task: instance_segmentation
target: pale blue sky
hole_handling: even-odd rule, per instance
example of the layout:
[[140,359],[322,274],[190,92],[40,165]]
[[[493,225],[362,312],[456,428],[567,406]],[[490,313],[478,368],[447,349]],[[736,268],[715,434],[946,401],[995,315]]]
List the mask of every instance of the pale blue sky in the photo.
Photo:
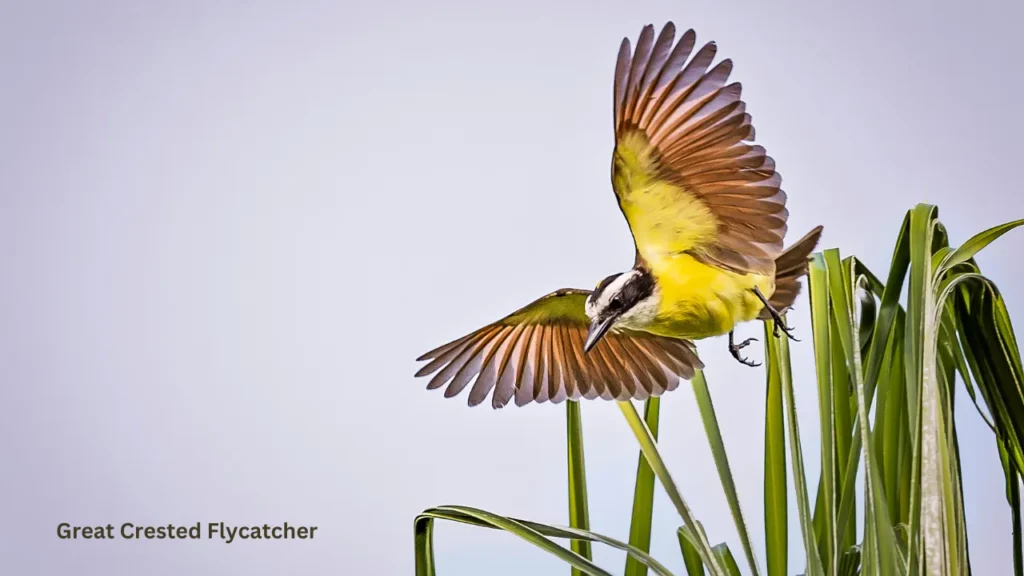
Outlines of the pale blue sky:
[[[612,70],[619,41],[648,22],[691,27],[733,61],[761,142],[775,158],[789,196],[793,239],[822,222],[825,247],[838,246],[883,273],[904,211],[920,201],[937,203],[954,242],[1024,212],[1017,171],[1021,147],[1019,2],[783,2],[437,1],[429,2],[8,2],[0,6],[0,383],[0,518],[0,572],[12,574],[409,574],[412,570],[412,519],[423,508],[453,502],[550,523],[566,523],[564,408],[545,405],[497,412],[424,390],[413,357],[561,286],[587,287],[632,263],[632,244],[609,187]],[[739,366],[727,354],[724,339],[700,344],[739,490],[762,561],[763,372]],[[958,405],[974,573],[1010,573],[1010,527],[1000,468],[990,434],[971,409]],[[672,472],[713,540],[738,544],[689,387],[683,386],[663,401],[662,446]],[[637,447],[614,403],[583,405],[593,528],[627,538]],[[57,523],[285,522],[319,525],[310,542],[61,542],[55,536]],[[566,574],[559,562],[508,535],[443,524],[435,536],[441,575]],[[816,405],[809,340],[794,346],[794,365],[807,469],[813,485],[818,469]],[[1019,234],[1006,237],[979,258],[982,268],[1002,286],[1012,314],[1024,319]],[[681,572],[674,530],[680,521],[659,491],[653,554]],[[791,513],[791,572],[801,570],[798,524]],[[808,333],[806,298],[790,317],[798,332]],[[599,550],[596,560],[618,572],[621,555]],[[761,332],[754,324],[740,329],[744,338]]]

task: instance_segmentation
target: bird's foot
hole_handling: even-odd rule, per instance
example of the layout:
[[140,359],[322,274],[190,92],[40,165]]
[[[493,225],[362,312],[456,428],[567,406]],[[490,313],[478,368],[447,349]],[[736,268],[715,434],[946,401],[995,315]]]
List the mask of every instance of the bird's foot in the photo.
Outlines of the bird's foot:
[[777,314],[774,310],[769,310],[773,318],[773,334],[776,338],[780,337],[780,331],[784,333],[788,338],[799,343],[800,340],[793,336],[792,332],[793,328],[787,325],[781,315]]
[[740,350],[753,342],[757,342],[757,338],[749,338],[738,344],[733,343],[733,335],[730,331],[729,340],[729,351],[736,360],[742,364],[752,367],[757,367],[761,365],[760,363],[752,361],[740,355]]
[[767,310],[773,319],[773,334],[776,338],[780,337],[780,331],[786,335],[790,339],[799,343],[800,340],[793,336],[792,332],[793,328],[787,325],[783,317],[769,302],[763,295],[759,288],[755,287],[754,291],[764,305],[765,310]]

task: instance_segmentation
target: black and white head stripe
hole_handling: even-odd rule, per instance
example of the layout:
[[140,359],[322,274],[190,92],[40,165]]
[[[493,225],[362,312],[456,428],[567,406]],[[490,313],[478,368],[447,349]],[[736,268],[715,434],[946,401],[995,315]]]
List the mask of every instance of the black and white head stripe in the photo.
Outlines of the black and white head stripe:
[[640,269],[634,269],[627,272],[610,276],[601,281],[591,295],[587,298],[586,309],[587,315],[592,319],[605,317],[612,314],[617,315],[629,310],[652,295],[655,289],[655,281],[653,276],[647,271]]

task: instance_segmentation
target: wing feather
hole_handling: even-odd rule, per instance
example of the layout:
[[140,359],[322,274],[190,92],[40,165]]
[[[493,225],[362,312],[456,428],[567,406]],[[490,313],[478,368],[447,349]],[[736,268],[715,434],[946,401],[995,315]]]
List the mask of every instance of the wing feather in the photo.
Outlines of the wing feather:
[[551,398],[553,403],[558,403],[570,397],[571,381],[579,375],[579,369],[573,365],[573,358],[566,353],[566,345],[569,335],[564,326],[556,325],[551,330],[554,345],[553,349],[556,353],[555,364],[551,367],[557,376],[553,383]]
[[599,373],[595,370],[582,353],[584,338],[581,327],[562,324],[558,329],[564,335],[561,344],[568,370],[563,370],[565,393],[571,398],[597,392],[596,387],[601,384],[597,378]]
[[648,393],[652,396],[658,396],[664,392],[668,384],[668,380],[664,371],[658,364],[657,360],[646,356],[635,341],[630,339],[622,339],[620,342],[625,353],[630,356],[635,365],[639,367],[643,374],[641,382],[646,381],[650,383],[651,388]]
[[633,55],[627,83],[625,105],[624,109],[628,111],[634,109],[640,95],[641,81],[643,77],[647,73],[648,63],[650,62],[654,39],[654,29],[652,25],[647,25],[642,30],[638,40],[636,49]]
[[504,406],[514,396],[517,382],[522,375],[519,370],[521,357],[524,356],[524,343],[528,341],[533,325],[526,324],[519,327],[515,340],[509,342],[492,397],[492,404],[496,407]]
[[516,405],[521,406],[528,403],[530,399],[534,399],[538,402],[543,402],[547,398],[542,398],[541,394],[544,368],[541,362],[541,354],[544,331],[540,329],[535,329],[526,355],[525,368],[530,370],[528,377],[524,377],[522,384],[516,392]]
[[[693,53],[697,35],[688,29],[674,46],[675,27],[670,21],[656,38],[653,26],[643,27],[634,52],[627,37],[621,44],[615,71],[614,106],[616,145],[612,166],[613,185],[636,242],[638,261],[656,262],[663,256],[685,252],[705,262],[740,273],[774,274],[774,260],[781,254],[787,227],[786,197],[775,164],[762,147],[750,145],[756,135],[738,82],[727,83],[734,64],[727,58],[712,66],[718,49],[714,42],[706,43]],[[664,220],[691,222],[690,226],[664,226]],[[695,198],[704,209],[693,207]]]
[[[533,373],[528,362],[534,335],[537,331],[535,325],[528,325],[522,337],[523,345],[519,347],[514,358],[515,362],[516,377],[509,381],[507,389],[499,396],[497,389],[492,402],[499,402],[499,398],[503,399],[502,404],[515,397],[517,405],[521,406],[527,403],[532,399],[533,381]],[[503,388],[499,384],[499,389]]]
[[609,376],[605,378],[594,379],[602,385],[602,397],[609,400],[622,399],[627,392],[621,372],[608,356],[608,344],[603,346],[599,343],[585,358],[593,368],[592,372]]
[[540,403],[546,402],[550,398],[548,386],[548,351],[547,347],[549,342],[550,331],[539,330],[535,346],[536,360],[534,363],[535,369],[535,378],[533,394],[533,398]]
[[[473,360],[475,356],[482,348],[486,346],[491,335],[501,329],[500,327],[488,327],[482,330],[473,338],[469,341],[467,346],[460,351],[445,367],[432,378],[428,385],[428,389],[435,389],[440,387],[453,378],[465,365]],[[427,373],[426,368],[431,368],[430,364],[423,369],[424,375]]]
[[625,383],[629,393],[627,398],[635,398],[641,400],[646,400],[650,395],[650,390],[653,389],[653,384],[646,381],[646,374],[643,368],[635,363],[624,349],[624,339],[617,339],[609,341],[608,351],[625,374],[623,382]]
[[479,353],[479,357],[474,357],[472,365],[463,366],[445,392],[445,397],[453,397],[462,391],[476,375],[471,392],[470,402],[473,403],[473,391],[486,385],[488,390],[493,386],[496,369],[493,360],[511,334],[513,327],[505,327],[496,334]]
[[566,289],[551,293],[504,318],[424,354],[418,360],[429,362],[417,372],[417,376],[432,376],[427,386],[431,390],[447,385],[443,396],[454,397],[470,386],[468,402],[471,407],[480,404],[490,396],[492,408],[500,408],[513,401],[519,406],[534,402],[560,402],[567,399],[600,398],[610,400],[643,399],[662,394],[677,387],[679,378],[690,378],[702,365],[688,342],[634,331],[611,331],[587,354],[583,350],[588,321],[584,309],[588,291]]

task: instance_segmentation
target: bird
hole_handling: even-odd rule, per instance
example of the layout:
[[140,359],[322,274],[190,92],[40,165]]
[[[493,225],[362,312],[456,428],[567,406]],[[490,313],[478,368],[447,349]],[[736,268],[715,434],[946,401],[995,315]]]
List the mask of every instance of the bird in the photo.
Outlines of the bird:
[[565,288],[553,291],[501,319],[421,355],[416,361],[427,362],[414,376],[431,376],[427,389],[445,388],[444,397],[455,397],[471,384],[467,404],[477,406],[490,396],[492,407],[582,399],[643,400],[669,392],[704,368],[694,341],[726,335],[731,356],[746,365],[757,366],[739,352],[756,339],[734,343],[734,327],[756,319],[773,322],[773,336],[795,338],[783,315],[794,303],[823,229],[819,225],[784,251],[788,217],[787,198],[774,162],[762,146],[753,144],[755,133],[739,82],[727,83],[734,64],[727,58],[712,66],[718,45],[710,41],[697,49],[696,33],[690,28],[676,40],[676,27],[670,20],[657,35],[652,24],[643,27],[633,51],[629,37],[622,39],[615,66],[613,88],[614,143],[610,177],[617,203],[628,224],[636,250],[632,269],[607,276],[592,290]]

